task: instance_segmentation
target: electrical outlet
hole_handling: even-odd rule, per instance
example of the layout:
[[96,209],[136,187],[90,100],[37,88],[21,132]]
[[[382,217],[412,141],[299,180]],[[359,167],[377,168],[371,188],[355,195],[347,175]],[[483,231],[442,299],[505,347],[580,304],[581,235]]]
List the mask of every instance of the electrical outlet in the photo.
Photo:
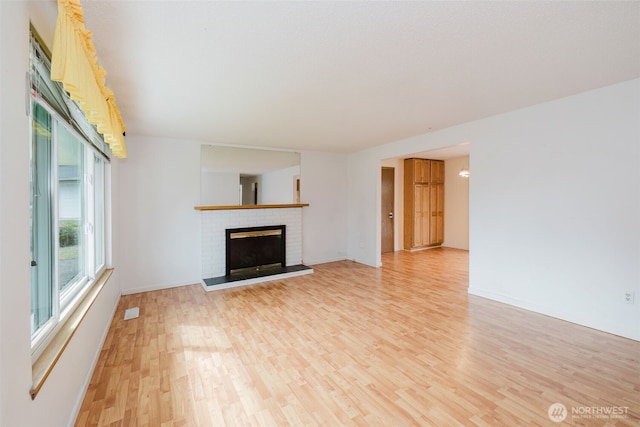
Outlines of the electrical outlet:
[[634,292],[626,292],[624,295],[624,299],[625,303],[630,304],[634,304],[635,294]]

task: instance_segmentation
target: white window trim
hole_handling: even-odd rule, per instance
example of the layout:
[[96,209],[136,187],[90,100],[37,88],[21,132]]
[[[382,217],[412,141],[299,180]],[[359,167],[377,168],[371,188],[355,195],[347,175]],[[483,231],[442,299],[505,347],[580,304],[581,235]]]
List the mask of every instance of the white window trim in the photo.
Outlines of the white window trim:
[[[104,196],[105,232],[104,241],[105,261],[99,269],[95,270],[95,243],[93,239],[85,239],[87,250],[86,275],[76,283],[71,285],[61,293],[59,287],[59,237],[58,200],[59,196],[58,187],[57,149],[53,149],[52,154],[52,195],[52,211],[55,217],[53,229],[54,241],[53,253],[54,257],[54,264],[52,302],[52,317],[31,336],[31,353],[32,363],[36,362],[63,327],[96,283],[96,279],[101,277],[106,269],[108,249],[107,226],[106,222],[110,215],[108,211],[109,206],[106,180],[108,172],[108,161],[104,165],[104,183],[105,187]],[[45,99],[32,94],[32,99],[47,111],[52,117],[52,132],[57,138],[58,128],[60,124],[83,144],[83,152],[85,165],[91,158],[91,171],[93,176],[93,154],[104,157],[98,150],[60,116],[48,103]],[[93,212],[94,206],[95,187],[91,185],[89,189],[90,196],[84,199],[85,209],[90,205]],[[89,228],[88,215],[85,215],[85,222],[81,225],[86,237]],[[33,132],[33,120],[30,120],[30,136]],[[85,172],[84,175],[85,184],[88,180]]]

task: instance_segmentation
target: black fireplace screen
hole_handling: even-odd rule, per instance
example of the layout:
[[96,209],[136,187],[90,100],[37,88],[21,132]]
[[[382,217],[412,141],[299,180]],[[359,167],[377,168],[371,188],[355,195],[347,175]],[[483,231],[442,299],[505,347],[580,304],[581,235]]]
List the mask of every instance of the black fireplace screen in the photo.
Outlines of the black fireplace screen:
[[280,225],[276,226],[268,226],[230,229],[226,229],[226,276],[242,270],[251,269],[257,269],[277,266],[286,267],[285,240],[286,225]]

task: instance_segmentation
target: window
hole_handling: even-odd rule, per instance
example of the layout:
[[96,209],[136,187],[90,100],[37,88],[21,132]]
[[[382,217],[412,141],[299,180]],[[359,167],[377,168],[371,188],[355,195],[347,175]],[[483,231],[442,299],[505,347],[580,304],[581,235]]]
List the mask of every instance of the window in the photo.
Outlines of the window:
[[94,127],[88,124],[75,105],[57,83],[49,81],[48,60],[32,38],[31,55],[31,84],[32,88],[30,165],[31,185],[31,330],[32,352],[35,359],[91,286],[104,270],[106,265],[106,181],[105,177],[108,164],[107,149]]
[[60,291],[64,292],[74,283],[84,278],[86,274],[84,253],[86,249],[83,226],[86,218],[85,206],[84,163],[83,158],[84,154],[82,143],[63,127],[58,126],[57,154],[58,212],[59,237],[58,260],[58,280]]
[[102,157],[95,154],[93,155],[94,167],[94,190],[95,194],[94,201],[94,223],[95,245],[95,267],[97,271],[101,271],[105,266],[106,262],[105,211],[105,162]]

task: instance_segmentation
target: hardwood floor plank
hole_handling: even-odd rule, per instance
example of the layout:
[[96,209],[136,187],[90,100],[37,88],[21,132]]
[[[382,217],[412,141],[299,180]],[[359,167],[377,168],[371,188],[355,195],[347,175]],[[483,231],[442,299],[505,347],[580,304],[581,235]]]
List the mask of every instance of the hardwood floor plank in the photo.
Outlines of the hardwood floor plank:
[[[77,426],[276,426],[289,425],[470,426],[553,425],[546,412],[552,403],[562,402],[570,413],[564,425],[612,425],[631,426],[640,423],[640,343],[467,294],[468,282],[468,252],[443,248],[414,253],[404,252],[383,254],[383,268],[377,269],[346,261],[313,266],[316,273],[264,284],[206,293],[199,285],[122,296],[76,422]],[[628,407],[624,419],[572,418],[571,409],[580,407]],[[123,321],[125,309],[140,306],[140,318]]]

